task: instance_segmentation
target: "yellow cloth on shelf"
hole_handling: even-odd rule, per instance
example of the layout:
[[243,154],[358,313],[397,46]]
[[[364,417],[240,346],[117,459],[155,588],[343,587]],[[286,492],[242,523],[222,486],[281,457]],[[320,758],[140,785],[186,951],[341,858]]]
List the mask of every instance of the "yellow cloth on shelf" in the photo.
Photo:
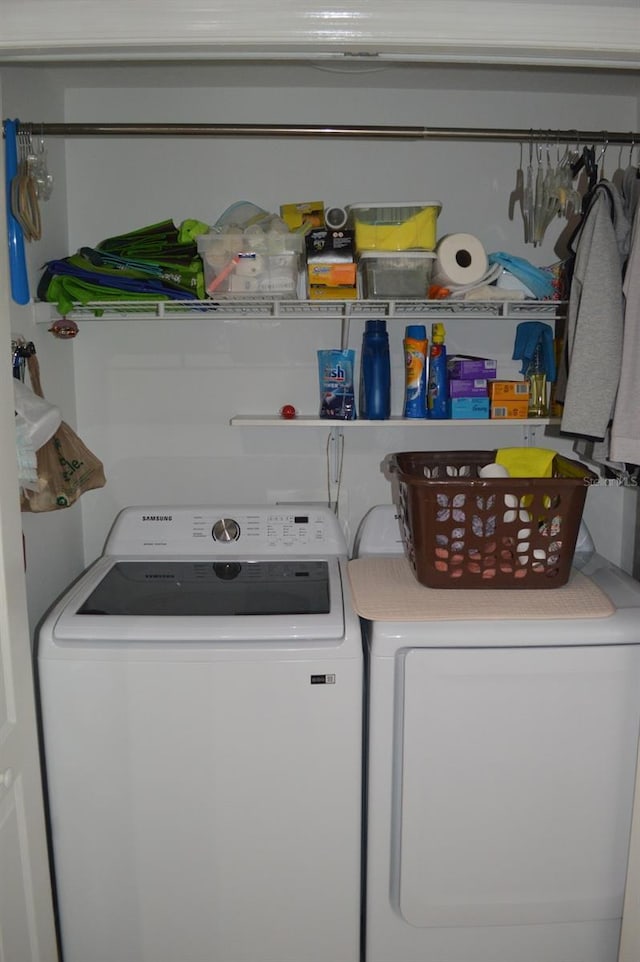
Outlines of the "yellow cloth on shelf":
[[506,468],[511,477],[517,478],[552,477],[553,460],[556,455],[555,451],[543,448],[528,447],[499,448],[496,455],[496,462]]

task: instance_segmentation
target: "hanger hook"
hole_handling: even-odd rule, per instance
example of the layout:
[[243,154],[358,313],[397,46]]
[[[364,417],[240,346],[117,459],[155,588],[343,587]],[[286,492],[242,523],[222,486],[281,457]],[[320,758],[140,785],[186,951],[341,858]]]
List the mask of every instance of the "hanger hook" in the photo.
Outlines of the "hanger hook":
[[603,131],[602,134],[603,141],[598,159],[598,163],[602,161],[605,155],[607,148],[609,144],[608,135],[606,131]]

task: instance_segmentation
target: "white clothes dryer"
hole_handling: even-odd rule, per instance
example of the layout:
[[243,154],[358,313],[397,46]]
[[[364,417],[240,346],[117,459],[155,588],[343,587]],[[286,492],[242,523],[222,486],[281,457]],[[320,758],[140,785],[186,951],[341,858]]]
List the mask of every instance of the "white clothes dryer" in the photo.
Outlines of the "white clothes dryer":
[[[363,621],[368,678],[365,956],[373,962],[616,962],[624,891],[640,721],[640,584],[595,554],[581,570],[602,592],[610,613],[601,617],[525,616],[525,596],[540,595],[538,591],[509,591],[523,607],[522,617],[464,619],[458,590],[437,593],[451,608],[442,620],[405,620],[401,615]],[[386,564],[398,564],[403,545],[393,507],[374,508],[361,525],[356,548],[359,559],[379,555],[378,572]],[[350,562],[356,609],[362,612],[354,581],[360,560]]]
[[336,517],[328,509],[300,505],[281,507],[145,507],[125,509],[117,518],[102,556],[73,584],[45,619],[39,632],[37,666],[55,879],[64,962],[358,962],[360,948],[361,782],[363,663],[360,624],[352,609],[346,577],[346,545]]

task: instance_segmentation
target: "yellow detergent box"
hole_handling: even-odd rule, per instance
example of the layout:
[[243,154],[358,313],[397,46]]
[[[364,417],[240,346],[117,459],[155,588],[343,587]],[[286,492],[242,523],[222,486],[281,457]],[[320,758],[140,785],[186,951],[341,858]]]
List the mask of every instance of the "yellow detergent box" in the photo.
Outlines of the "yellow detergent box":
[[341,286],[331,287],[319,285],[309,287],[309,300],[349,300],[357,298],[357,288],[350,286]]
[[329,287],[346,286],[356,286],[357,268],[355,263],[332,262],[324,261],[307,265],[307,271],[308,281],[310,286],[315,286],[320,285]]
[[528,397],[523,400],[506,400],[495,403],[491,402],[491,410],[490,417],[493,419],[526,419],[528,416]]
[[529,382],[524,380],[500,380],[496,379],[488,382],[489,395],[492,403],[500,403],[504,401],[521,401],[528,400],[530,392]]

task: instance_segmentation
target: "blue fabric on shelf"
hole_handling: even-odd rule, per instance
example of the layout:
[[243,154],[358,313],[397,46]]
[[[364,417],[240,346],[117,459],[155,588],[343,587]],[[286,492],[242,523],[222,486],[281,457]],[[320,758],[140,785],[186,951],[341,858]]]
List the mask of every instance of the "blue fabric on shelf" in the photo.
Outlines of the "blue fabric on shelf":
[[536,267],[526,260],[504,252],[495,252],[488,255],[489,264],[499,264],[526,285],[537,299],[551,299],[554,295],[553,278],[548,272]]
[[553,330],[549,324],[536,321],[525,321],[517,325],[512,359],[522,361],[520,373],[525,374],[534,356],[537,346],[541,343],[544,372],[549,382],[556,381],[556,371]]

